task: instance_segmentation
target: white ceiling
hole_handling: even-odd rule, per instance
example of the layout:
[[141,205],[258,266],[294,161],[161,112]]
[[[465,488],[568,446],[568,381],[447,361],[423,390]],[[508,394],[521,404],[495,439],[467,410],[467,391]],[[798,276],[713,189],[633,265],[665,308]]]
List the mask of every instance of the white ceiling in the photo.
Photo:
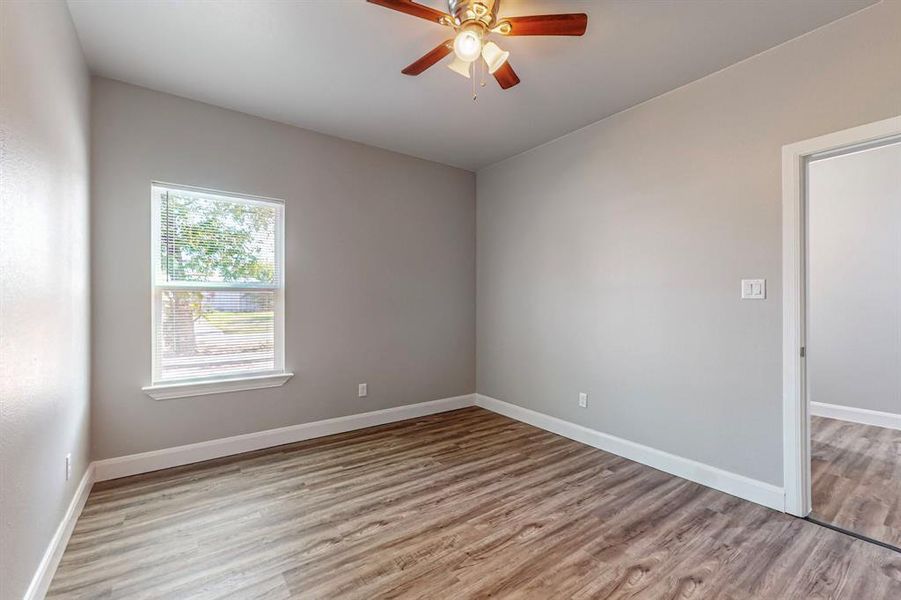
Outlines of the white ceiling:
[[[559,12],[588,12],[588,31],[584,37],[522,37],[497,40],[511,55],[510,60],[523,83],[503,92],[491,78],[474,104],[468,82],[439,63],[419,77],[403,76],[399,70],[447,38],[450,29],[358,0],[245,1],[241,2],[68,0],[90,67],[97,74],[341,137],[473,170],[523,151],[715,71],[872,4],[872,0],[503,0],[502,16]],[[420,0],[423,4],[447,10],[442,0]]]

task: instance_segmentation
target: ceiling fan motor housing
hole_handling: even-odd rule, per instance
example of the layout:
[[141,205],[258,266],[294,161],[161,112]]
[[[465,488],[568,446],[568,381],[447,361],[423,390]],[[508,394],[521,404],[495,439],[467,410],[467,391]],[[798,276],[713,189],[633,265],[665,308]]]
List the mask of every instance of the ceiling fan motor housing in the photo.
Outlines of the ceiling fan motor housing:
[[448,5],[449,13],[453,15],[458,25],[469,24],[477,24],[486,29],[490,29],[497,20],[497,14],[501,0],[448,0]]

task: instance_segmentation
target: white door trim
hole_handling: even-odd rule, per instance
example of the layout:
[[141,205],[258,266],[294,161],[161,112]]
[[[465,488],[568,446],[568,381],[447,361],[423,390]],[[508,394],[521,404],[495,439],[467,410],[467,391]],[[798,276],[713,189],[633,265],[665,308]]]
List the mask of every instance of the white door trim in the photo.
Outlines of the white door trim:
[[883,139],[901,136],[901,116],[899,116],[787,145],[782,148],[783,224],[783,444],[785,512],[803,517],[811,511],[809,414],[806,385],[805,360],[800,351],[806,345],[806,174],[809,161],[829,152],[830,156],[843,149],[850,151]]

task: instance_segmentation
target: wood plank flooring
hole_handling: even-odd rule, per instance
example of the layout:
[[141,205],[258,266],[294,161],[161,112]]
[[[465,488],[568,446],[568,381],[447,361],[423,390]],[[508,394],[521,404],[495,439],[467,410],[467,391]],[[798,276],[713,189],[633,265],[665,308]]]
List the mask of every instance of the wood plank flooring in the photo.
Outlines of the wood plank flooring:
[[811,439],[812,517],[877,540],[901,547],[901,431],[821,417],[811,417]]
[[831,598],[866,599],[901,598],[901,554],[828,530],[477,408],[467,409],[96,485],[79,520],[51,586],[48,598],[136,599],[437,598],[703,598],[744,599]]

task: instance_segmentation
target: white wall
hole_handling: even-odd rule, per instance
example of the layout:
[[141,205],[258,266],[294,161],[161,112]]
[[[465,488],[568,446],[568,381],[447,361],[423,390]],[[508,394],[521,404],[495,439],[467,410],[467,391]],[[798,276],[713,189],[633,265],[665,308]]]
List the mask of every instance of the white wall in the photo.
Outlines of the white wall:
[[[477,388],[480,393],[771,484],[782,483],[781,299],[781,148],[784,144],[901,114],[901,2],[882,3],[674,91],[477,173],[478,218],[477,231]],[[740,301],[740,278],[767,278],[769,295],[766,301]],[[576,405],[579,391],[591,393],[587,410]]]
[[[475,191],[472,173],[106,79],[93,80],[92,142],[93,355],[93,458],[101,459],[475,392]],[[150,184],[155,180],[279,198],[286,202],[286,367],[296,376],[280,388],[156,401],[140,391],[151,378],[150,235]],[[369,383],[369,397],[357,398],[359,382]]]
[[[22,598],[89,462],[89,338],[88,239],[89,77],[67,8],[62,2],[0,2],[0,226],[0,599]],[[72,478],[65,481],[65,454],[73,457]]]
[[893,145],[814,162],[810,164],[808,193],[810,294],[808,300],[809,320],[808,343],[808,376],[811,401],[892,413],[901,415],[901,142]]

